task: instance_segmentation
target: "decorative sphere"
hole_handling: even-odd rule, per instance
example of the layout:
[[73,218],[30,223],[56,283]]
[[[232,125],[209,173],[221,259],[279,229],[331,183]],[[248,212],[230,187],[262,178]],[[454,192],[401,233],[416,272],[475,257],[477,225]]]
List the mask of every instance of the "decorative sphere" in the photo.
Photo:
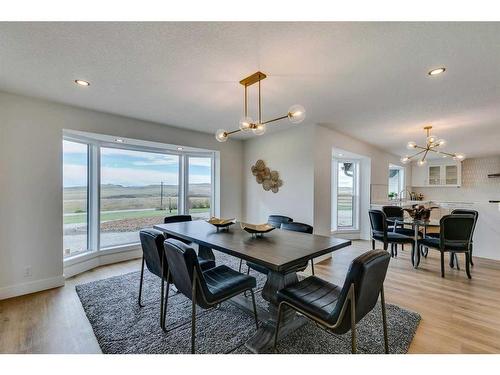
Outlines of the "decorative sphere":
[[252,118],[248,116],[244,117],[242,117],[239,122],[239,128],[244,132],[248,132],[250,129],[251,131],[251,125],[253,122]]
[[227,141],[228,137],[228,135],[225,129],[218,129],[216,132],[215,136],[216,140],[220,142],[224,142]]
[[403,157],[400,159],[401,162],[405,164],[408,163],[409,159],[409,156],[407,155]]
[[416,146],[416,142],[412,141],[411,141],[407,143],[407,149],[414,149]]
[[257,135],[261,135],[265,133],[266,131],[266,125],[264,124],[256,124],[254,128],[252,129],[254,134]]
[[291,123],[297,124],[301,122],[305,119],[306,114],[306,110],[303,106],[296,104],[298,105],[293,105],[289,108],[288,113],[288,117]]
[[425,160],[419,160],[417,164],[419,165],[417,166],[423,166],[428,162]]

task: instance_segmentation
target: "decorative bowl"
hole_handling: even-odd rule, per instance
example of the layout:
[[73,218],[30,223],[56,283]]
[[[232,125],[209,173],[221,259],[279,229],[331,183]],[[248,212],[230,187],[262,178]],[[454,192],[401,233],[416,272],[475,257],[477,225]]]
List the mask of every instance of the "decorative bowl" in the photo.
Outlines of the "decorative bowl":
[[222,229],[224,228],[228,230],[231,225],[235,224],[235,218],[229,219],[225,219],[214,217],[209,218],[211,219],[206,220],[208,223],[213,225],[218,229],[216,230]]
[[258,224],[240,223],[241,228],[247,232],[253,235],[262,235],[271,231],[275,229],[275,227],[271,225],[266,223],[264,224]]

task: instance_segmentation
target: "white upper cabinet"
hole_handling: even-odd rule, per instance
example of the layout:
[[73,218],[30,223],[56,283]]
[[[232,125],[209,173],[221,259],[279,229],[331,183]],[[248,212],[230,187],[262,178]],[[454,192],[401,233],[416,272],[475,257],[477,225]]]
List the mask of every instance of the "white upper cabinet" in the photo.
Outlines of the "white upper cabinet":
[[420,167],[414,163],[412,165],[412,186],[417,187],[457,187],[461,186],[461,162],[458,162],[446,160],[436,160],[434,161],[428,161],[428,164]]

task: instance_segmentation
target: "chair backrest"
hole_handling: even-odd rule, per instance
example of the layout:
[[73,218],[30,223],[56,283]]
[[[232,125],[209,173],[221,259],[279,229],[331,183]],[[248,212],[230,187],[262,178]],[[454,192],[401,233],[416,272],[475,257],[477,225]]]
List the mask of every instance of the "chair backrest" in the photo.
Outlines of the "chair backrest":
[[293,222],[293,219],[289,217],[285,216],[277,215],[269,215],[268,220],[268,224],[269,224],[277,228],[280,228],[281,224],[284,223],[288,223]]
[[386,216],[387,217],[398,217],[402,218],[404,215],[404,209],[398,206],[384,206],[383,205],[382,210]]
[[312,234],[313,232],[313,227],[310,225],[304,223],[296,222],[291,222],[289,223],[282,223],[280,228],[284,230],[299,232]]
[[[348,293],[351,285],[354,285],[356,320],[357,323],[372,310],[376,304],[385,279],[390,259],[390,255],[385,250],[371,250],[359,256],[353,260],[348,271],[347,275],[336,306],[330,317],[331,323],[335,323],[340,317],[342,307],[347,301]],[[350,308],[350,304],[348,303],[346,311],[340,323],[334,332],[339,333],[345,333],[351,329]]]
[[176,215],[172,216],[168,216],[164,218],[164,223],[166,224],[170,223],[183,222],[192,221],[192,219],[191,215]]
[[452,214],[443,216],[440,220],[440,246],[445,248],[447,243],[452,244],[458,244],[469,245],[472,239],[472,237],[475,220],[474,216],[470,214]]
[[201,268],[199,264],[197,255],[192,247],[180,241],[173,238],[169,238],[164,241],[164,249],[169,268],[174,284],[181,293],[188,298],[192,300],[192,286],[195,275],[198,282],[197,286],[196,303],[200,306],[206,308],[211,307],[205,301],[205,297],[209,292]]
[[369,210],[369,214],[372,232],[376,232],[382,234],[386,234],[387,232],[387,217],[383,211],[377,210]]
[[474,210],[464,209],[455,209],[450,213],[453,215],[459,215],[464,214],[473,215],[474,217],[474,223],[472,231],[472,237],[474,234],[475,229],[478,219],[478,211]]
[[[144,259],[147,267],[149,271],[158,276],[162,278],[162,257],[164,253],[163,247],[163,243],[165,239],[163,233],[157,230],[153,229],[142,229],[139,233]],[[163,270],[163,274],[166,278],[168,268],[166,264]]]

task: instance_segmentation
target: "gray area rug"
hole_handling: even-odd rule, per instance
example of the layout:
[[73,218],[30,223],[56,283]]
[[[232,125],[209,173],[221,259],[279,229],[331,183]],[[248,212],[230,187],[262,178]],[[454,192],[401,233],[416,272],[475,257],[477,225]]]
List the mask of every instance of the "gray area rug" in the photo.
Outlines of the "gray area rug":
[[[190,352],[191,324],[191,301],[180,294],[175,294],[171,291],[167,313],[167,325],[168,333],[164,333],[159,326],[160,279],[146,271],[143,288],[143,301],[144,307],[140,308],[137,302],[140,271],[75,286],[76,290],[103,353],[116,354],[162,353],[169,354]],[[245,354],[249,353],[244,344],[255,332],[254,318],[230,303],[226,302],[216,309],[203,310],[197,307],[196,338],[196,353],[232,353]],[[335,335],[318,328],[314,323],[309,322],[280,341],[278,346],[280,353],[315,354],[339,354],[350,353],[351,338],[350,333]],[[388,327],[390,352],[399,354],[407,352],[420,320],[420,315],[391,304],[387,304]],[[383,353],[384,349],[380,304],[357,325],[358,341],[358,353]],[[234,269],[238,269],[239,260],[215,251],[217,264],[226,264]],[[262,288],[265,282],[265,276],[252,272],[257,279],[258,287]],[[259,293],[256,293],[256,303],[263,307],[268,306]]]

